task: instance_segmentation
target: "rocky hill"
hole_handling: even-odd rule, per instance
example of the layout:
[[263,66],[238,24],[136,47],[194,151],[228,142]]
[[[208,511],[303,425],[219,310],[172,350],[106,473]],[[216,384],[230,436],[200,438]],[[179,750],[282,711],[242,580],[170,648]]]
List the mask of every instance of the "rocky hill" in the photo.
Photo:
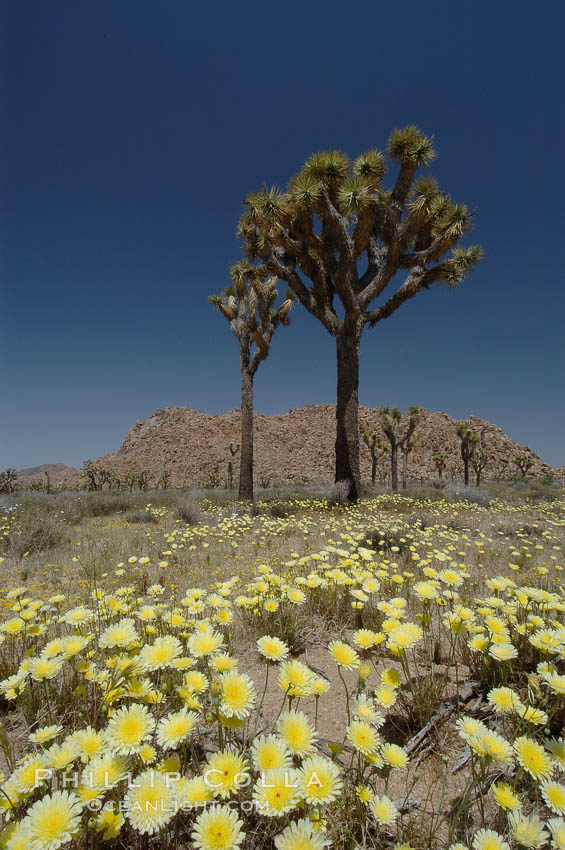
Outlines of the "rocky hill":
[[46,464],[18,470],[17,473],[17,482],[19,487],[27,488],[34,485],[46,486],[48,481],[50,486],[54,489],[58,489],[64,486],[69,487],[79,486],[80,482],[80,473],[73,467],[68,466],[62,463]]
[[[165,469],[171,473],[170,487],[206,485],[225,482],[229,441],[238,441],[240,413],[237,409],[214,417],[186,407],[159,409],[147,419],[138,422],[129,430],[119,450],[97,459],[96,463],[122,475],[147,469],[155,481]],[[255,414],[255,481],[258,486],[332,481],[334,467],[335,405],[315,405],[269,416]],[[445,477],[451,476],[450,467],[460,476],[461,464],[458,439],[455,432],[456,420],[445,413],[423,411],[422,420],[416,431],[416,445],[407,463],[411,479],[426,479],[436,477],[431,455],[434,450],[444,450],[449,455]],[[500,427],[473,416],[470,421],[477,430],[483,431],[491,460],[483,473],[483,479],[512,477],[517,473],[513,461],[515,455],[526,454],[534,461],[529,476],[560,475],[532,451],[509,438]],[[378,427],[377,409],[360,407],[360,428]],[[371,464],[368,450],[362,443],[362,474],[369,480]]]

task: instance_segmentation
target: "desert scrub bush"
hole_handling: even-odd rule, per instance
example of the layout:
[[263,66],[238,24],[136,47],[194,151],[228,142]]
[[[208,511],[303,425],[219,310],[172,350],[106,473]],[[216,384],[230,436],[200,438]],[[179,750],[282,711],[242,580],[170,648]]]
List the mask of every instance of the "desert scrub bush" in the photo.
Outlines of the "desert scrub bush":
[[482,491],[470,486],[464,486],[452,484],[448,484],[445,488],[444,493],[444,497],[451,502],[466,502],[486,507],[490,505],[490,500],[487,494]]
[[288,516],[292,511],[291,505],[286,503],[276,503],[270,506],[270,513],[272,517],[277,518],[284,518]]
[[36,508],[29,509],[17,512],[5,538],[0,543],[4,555],[11,558],[20,559],[28,555],[51,550],[62,544],[67,538],[68,532],[63,519],[52,512]]
[[445,481],[437,479],[432,481],[427,484],[412,484],[407,488],[406,495],[410,498],[416,501],[431,501],[433,502],[440,501],[445,498],[444,492],[446,484]]
[[351,483],[347,481],[338,481],[331,487],[327,497],[327,502],[330,507],[337,506],[341,506],[347,504],[349,497]]
[[175,514],[177,518],[188,525],[195,525],[201,520],[202,516],[198,503],[194,497],[190,495],[185,495],[177,500]]
[[125,518],[129,524],[158,524],[158,519],[154,514],[149,511],[145,510],[146,511],[136,511],[128,513]]
[[95,492],[82,494],[78,502],[80,511],[82,516],[100,517],[109,516],[120,513],[124,513],[136,506],[136,500],[127,494],[119,492],[115,493],[109,492]]

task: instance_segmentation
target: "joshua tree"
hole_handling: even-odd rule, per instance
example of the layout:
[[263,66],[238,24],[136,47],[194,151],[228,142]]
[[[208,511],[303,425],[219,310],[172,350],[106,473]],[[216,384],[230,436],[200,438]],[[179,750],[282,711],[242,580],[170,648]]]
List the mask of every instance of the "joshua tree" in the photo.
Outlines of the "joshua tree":
[[402,443],[400,447],[402,454],[403,458],[402,467],[402,488],[407,490],[407,478],[408,480],[407,469],[408,456],[414,448],[414,442],[413,437],[411,437]]
[[130,492],[132,492],[136,486],[138,482],[138,477],[136,472],[127,472],[124,477],[125,482],[128,487]]
[[464,464],[464,482],[465,486],[469,486],[469,465],[479,441],[479,436],[471,427],[468,423],[463,421],[458,423],[456,431],[460,441],[461,456]]
[[87,489],[93,491],[101,490],[103,486],[104,480],[102,473],[104,472],[100,467],[96,466],[92,460],[88,459],[83,462],[81,469],[82,474],[85,480]]
[[510,463],[510,459],[504,459],[504,458],[499,461],[499,464],[496,473],[496,478],[498,484],[500,482],[508,467]]
[[232,441],[228,446],[230,453],[231,457],[228,461],[227,470],[227,488],[232,491],[233,487],[233,475],[234,459],[240,448],[240,444]]
[[[387,147],[388,157],[399,165],[395,180],[387,190],[381,182],[386,170],[384,154],[372,149],[353,160],[338,150],[313,154],[299,173],[292,178],[285,193],[273,187],[248,196],[238,230],[248,255],[263,275],[272,274],[287,282],[304,307],[313,314],[336,340],[337,366],[337,416],[335,481],[349,481],[349,499],[357,499],[360,485],[358,408],[359,359],[361,335],[366,325],[373,327],[396,311],[400,306],[439,281],[455,287],[472,269],[482,256],[479,246],[455,247],[470,227],[472,216],[465,205],[455,204],[430,176],[416,180],[418,168],[428,165],[435,155],[432,140],[414,126],[392,132]],[[390,292],[386,292],[399,271],[404,279]]]
[[529,470],[533,467],[534,463],[533,459],[527,455],[518,455],[514,458],[514,462],[522,476],[526,477]]
[[239,341],[241,381],[241,448],[239,498],[243,500],[253,499],[253,381],[260,362],[268,356],[272,337],[278,326],[289,324],[288,313],[292,306],[292,293],[288,293],[280,307],[276,308],[275,303],[277,299],[276,277],[267,277],[264,268],[251,265],[248,261],[242,260],[231,268],[231,278],[233,285],[229,287],[219,296],[211,296],[210,300],[228,320],[232,331]]
[[473,453],[471,460],[471,464],[475,473],[476,479],[475,483],[477,488],[480,487],[482,471],[489,461],[489,456],[484,445],[479,445]]
[[121,490],[121,474],[118,470],[118,472],[111,472],[109,483],[109,489]]
[[386,448],[379,439],[378,433],[375,429],[371,429],[362,433],[363,439],[370,452],[372,460],[371,481],[373,486],[375,485],[378,462],[387,452]]
[[157,486],[161,486],[163,490],[167,489],[169,485],[171,477],[170,471],[166,469],[162,471],[157,483]]
[[220,474],[219,467],[218,463],[213,463],[209,468],[207,480],[206,485],[212,489],[214,489],[220,485]]
[[8,494],[12,494],[16,488],[17,474],[15,468],[8,468],[1,473],[0,474],[0,493]]
[[136,476],[136,483],[140,491],[146,491],[148,488],[152,477],[150,472],[147,470],[141,470]]
[[414,431],[420,419],[420,409],[411,405],[408,412],[408,424],[403,428],[402,421],[402,415],[398,407],[391,408],[383,407],[379,409],[379,418],[384,432],[390,444],[391,468],[391,477],[392,491],[398,492],[398,450],[403,448],[404,445],[411,440]]
[[439,480],[443,480],[443,473],[447,463],[448,458],[448,454],[442,451],[437,450],[432,452],[432,460],[437,471]]

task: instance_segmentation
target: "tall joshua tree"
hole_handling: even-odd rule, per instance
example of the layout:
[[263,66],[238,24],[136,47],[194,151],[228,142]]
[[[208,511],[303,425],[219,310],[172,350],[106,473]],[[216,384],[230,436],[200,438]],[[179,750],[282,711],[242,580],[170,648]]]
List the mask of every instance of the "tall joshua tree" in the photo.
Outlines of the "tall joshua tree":
[[469,470],[469,466],[479,442],[479,435],[471,427],[467,422],[462,421],[458,423],[456,431],[460,441],[460,446],[461,456],[464,466],[464,482],[465,486],[469,486],[470,481]]
[[[480,247],[456,247],[470,227],[472,217],[466,206],[454,203],[432,177],[417,177],[418,168],[428,165],[435,156],[432,142],[416,126],[393,131],[387,146],[388,158],[398,165],[397,175],[388,189],[381,184],[386,170],[385,157],[379,150],[370,150],[351,161],[345,153],[332,151],[312,155],[284,192],[272,187],[248,196],[238,230],[250,260],[267,273],[287,282],[304,307],[317,318],[336,341],[337,367],[337,415],[335,479],[348,481],[350,499],[358,498],[360,482],[358,408],[359,358],[361,336],[366,325],[372,327],[392,315],[405,302],[439,282],[454,286],[464,278],[481,258]],[[398,272],[402,276],[397,285],[388,290]]]
[[403,450],[404,445],[411,440],[416,427],[420,419],[420,409],[411,405],[408,412],[408,422],[404,426],[402,422],[402,415],[398,407],[391,408],[383,407],[379,409],[379,418],[384,432],[390,444],[391,470],[391,475],[392,491],[398,492],[398,449]]
[[232,285],[225,289],[221,295],[213,295],[209,299],[229,321],[230,328],[239,341],[241,381],[241,440],[239,498],[243,500],[253,499],[253,388],[254,377],[260,363],[268,356],[272,337],[277,327],[290,323],[288,314],[293,302],[289,294],[277,309],[277,278],[265,275],[263,267],[251,265],[248,261],[242,260],[231,268]]
[[373,486],[375,485],[377,468],[379,460],[386,454],[386,448],[379,439],[378,432],[374,429],[370,429],[367,431],[363,432],[363,439],[370,452],[372,461],[371,480]]

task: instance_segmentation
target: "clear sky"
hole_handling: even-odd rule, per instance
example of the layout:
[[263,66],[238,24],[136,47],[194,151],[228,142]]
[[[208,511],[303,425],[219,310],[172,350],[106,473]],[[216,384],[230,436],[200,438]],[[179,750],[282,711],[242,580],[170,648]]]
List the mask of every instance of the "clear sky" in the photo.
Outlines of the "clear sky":
[[[413,122],[434,136],[439,156],[431,168],[443,188],[478,212],[472,240],[486,249],[481,267],[454,292],[440,287],[422,294],[362,338],[360,402],[369,406],[415,404],[463,419],[472,414],[489,419],[554,464],[565,464],[563,212],[563,4],[559,2],[401,2],[189,2],[185,0],[6,0],[1,12],[1,327],[0,468],[62,462],[73,465],[117,448],[131,424],[162,407],[184,405],[212,414],[240,406],[237,342],[206,297],[227,285],[229,265],[240,257],[235,229],[245,195],[265,183],[284,185],[313,151],[338,147],[353,156],[372,147],[384,147],[390,130]],[[289,329],[281,329],[256,379],[256,410],[267,414],[335,400],[335,341],[299,306]]]

